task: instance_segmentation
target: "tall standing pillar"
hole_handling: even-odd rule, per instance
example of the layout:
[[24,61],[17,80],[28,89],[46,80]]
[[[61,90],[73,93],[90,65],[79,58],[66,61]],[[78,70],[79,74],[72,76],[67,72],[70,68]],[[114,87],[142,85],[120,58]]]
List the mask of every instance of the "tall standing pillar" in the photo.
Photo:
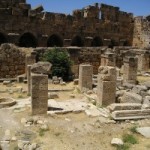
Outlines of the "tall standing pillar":
[[98,78],[97,95],[98,95],[97,104],[101,106],[103,105],[104,106],[111,105],[109,104],[115,103],[116,95],[116,69],[115,67],[105,66],[100,66],[98,72],[99,72],[98,74]]
[[37,74],[33,74],[31,77],[31,91],[32,107],[32,114],[34,115],[43,114],[47,114],[48,106],[48,75]]
[[123,73],[123,78],[124,82],[131,83],[132,84],[136,84],[137,78],[137,74],[138,60],[136,57],[125,57],[124,60],[124,64],[123,68],[124,66]]
[[81,64],[79,67],[79,87],[81,91],[87,90],[91,90],[92,88],[92,80],[93,70],[93,66],[88,64]]

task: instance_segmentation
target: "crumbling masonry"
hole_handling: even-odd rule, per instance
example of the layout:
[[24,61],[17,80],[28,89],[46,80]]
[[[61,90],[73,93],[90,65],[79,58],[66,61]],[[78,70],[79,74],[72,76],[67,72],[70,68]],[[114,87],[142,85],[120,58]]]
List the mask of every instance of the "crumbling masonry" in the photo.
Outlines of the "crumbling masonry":
[[120,45],[124,46],[128,45],[132,46],[134,22],[133,19],[133,14],[120,11],[119,7],[115,7],[103,4],[99,4],[97,3],[92,6],[86,7],[80,10],[75,10],[72,15],[61,14],[48,12],[44,12],[43,6],[39,6],[32,10],[31,5],[26,3],[26,0],[0,0],[0,44],[6,42],[13,43],[22,47],[38,47],[69,46],[90,46],[102,46],[102,45],[111,47]]

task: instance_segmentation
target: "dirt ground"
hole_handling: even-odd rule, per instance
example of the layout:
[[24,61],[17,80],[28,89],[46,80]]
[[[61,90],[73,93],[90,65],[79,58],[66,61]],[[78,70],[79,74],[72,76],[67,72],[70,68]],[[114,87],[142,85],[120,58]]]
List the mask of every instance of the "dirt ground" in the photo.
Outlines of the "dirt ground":
[[[40,144],[43,150],[116,150],[116,147],[112,146],[111,143],[112,138],[121,138],[125,134],[132,134],[138,139],[138,144],[130,145],[130,150],[150,150],[150,140],[145,138],[137,133],[131,133],[130,129],[135,126],[143,127],[141,126],[150,126],[150,120],[146,119],[144,120],[128,121],[116,122],[112,121],[108,121],[110,118],[98,117],[92,117],[87,116],[84,112],[75,114],[71,113],[61,115],[61,114],[57,115],[47,116],[32,116],[30,107],[26,106],[24,110],[19,112],[15,112],[11,109],[0,109],[0,137],[1,139],[4,135],[5,130],[9,129],[12,136],[16,136],[18,140],[28,135],[21,135],[20,133],[25,130],[32,133],[30,139],[32,143],[34,142]],[[27,90],[27,84],[23,84],[13,83],[13,85],[9,86],[4,85],[0,82],[0,97],[11,97],[15,99],[22,99],[22,101],[29,97],[26,92]],[[78,99],[83,98],[83,95],[75,89],[74,83],[69,83],[65,86],[49,84],[49,89],[73,89],[66,92],[58,92],[59,96],[60,97],[55,100],[60,101],[64,101],[69,99],[71,94],[75,94]],[[41,135],[39,125],[35,125],[25,126],[20,122],[22,118],[30,119],[35,117],[39,117],[38,118],[44,121],[48,124],[49,129]],[[10,150],[16,150],[17,145],[17,141],[15,141],[10,143]],[[22,92],[18,91],[21,89]]]

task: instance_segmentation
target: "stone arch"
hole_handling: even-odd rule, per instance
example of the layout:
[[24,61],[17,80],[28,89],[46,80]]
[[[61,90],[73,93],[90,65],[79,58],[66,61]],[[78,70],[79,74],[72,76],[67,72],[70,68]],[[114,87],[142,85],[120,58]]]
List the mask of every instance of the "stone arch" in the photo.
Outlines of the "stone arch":
[[119,44],[116,40],[112,39],[111,38],[110,44],[108,46],[109,48],[113,48],[115,46],[119,46]]
[[19,42],[19,46],[22,47],[37,47],[37,39],[36,38],[32,33],[28,32],[26,33],[25,33],[20,37]]
[[91,45],[93,47],[103,46],[103,42],[101,38],[98,36],[97,36],[93,38]]
[[54,34],[50,36],[47,41],[47,47],[55,47],[53,46],[62,47],[63,45],[63,40],[59,35],[55,34]]
[[129,42],[126,40],[123,42],[123,46],[130,46]]
[[0,33],[0,45],[4,43],[7,43],[7,40],[4,34],[2,33]]
[[84,46],[84,42],[82,38],[81,37],[77,35],[78,36],[76,36],[72,39],[71,46],[75,46],[82,47]]

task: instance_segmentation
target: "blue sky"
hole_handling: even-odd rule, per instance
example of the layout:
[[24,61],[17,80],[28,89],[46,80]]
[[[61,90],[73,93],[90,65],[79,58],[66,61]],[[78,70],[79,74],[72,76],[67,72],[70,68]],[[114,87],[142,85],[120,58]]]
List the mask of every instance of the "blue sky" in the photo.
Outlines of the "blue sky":
[[27,0],[27,3],[30,3],[32,7],[34,7],[40,4],[42,4],[45,10],[45,11],[56,12],[60,13],[71,14],[74,9],[80,9],[84,7],[92,4],[97,2],[98,3],[102,3],[109,4],[115,6],[120,7],[120,10],[129,12],[134,13],[135,16],[142,16],[150,15],[150,0]]

